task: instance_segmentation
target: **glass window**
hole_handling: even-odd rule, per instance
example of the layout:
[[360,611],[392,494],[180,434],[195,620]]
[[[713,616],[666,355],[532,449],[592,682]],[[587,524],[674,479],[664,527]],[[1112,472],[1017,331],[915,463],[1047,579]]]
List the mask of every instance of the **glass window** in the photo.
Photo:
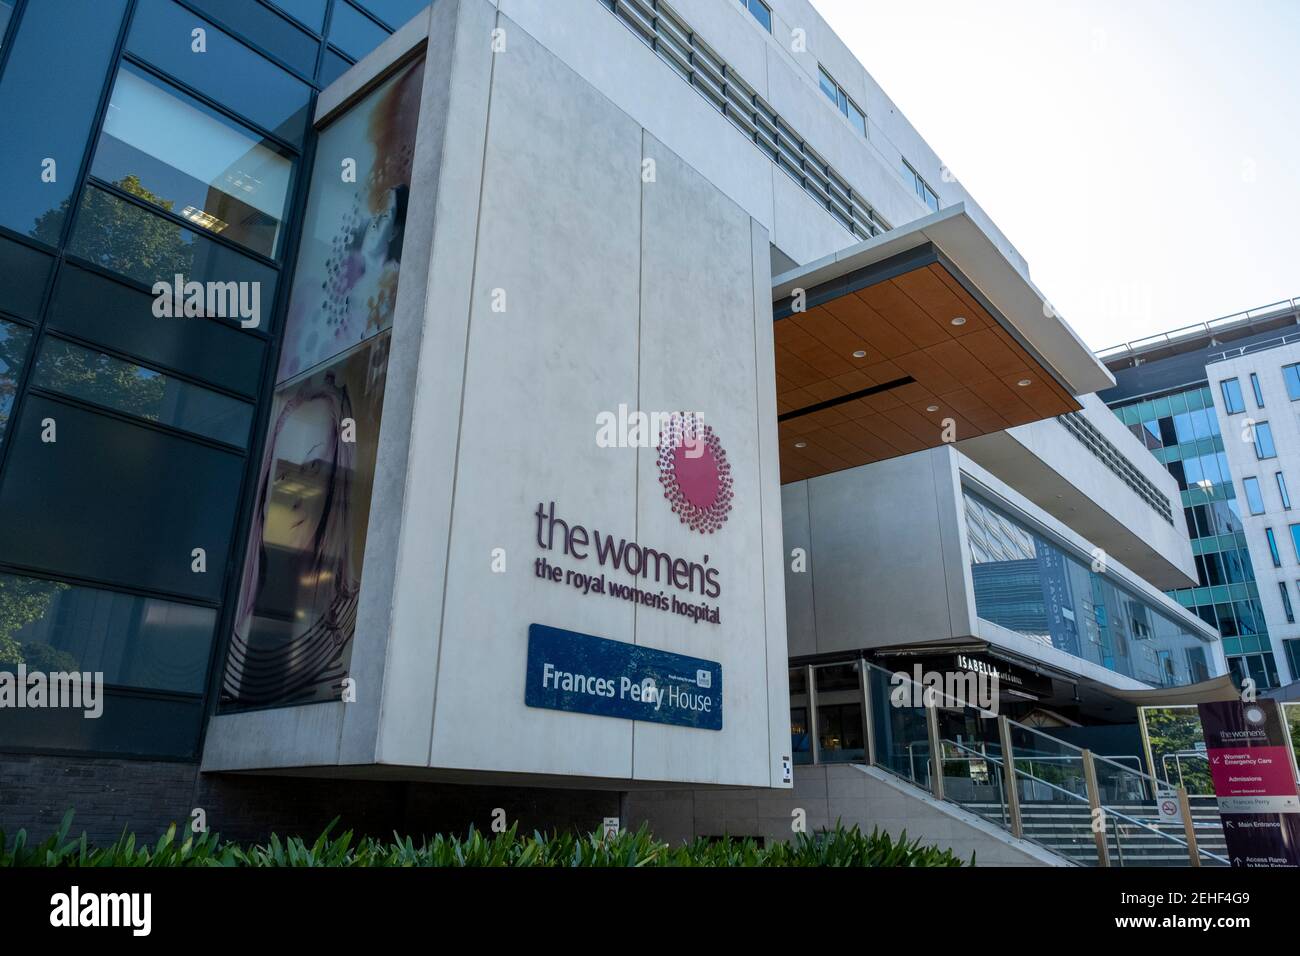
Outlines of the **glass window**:
[[[1118,585],[1109,574],[1092,572],[1086,557],[1067,550],[967,490],[964,499],[977,615],[1036,641],[1148,683],[1164,686],[1191,682],[1188,662],[1196,658],[1185,651],[1206,644],[1200,633],[1159,605]],[[1212,581],[1222,581],[1223,572],[1215,554],[1198,561],[1198,573]],[[1140,653],[1133,645],[1134,640],[1143,642]]]
[[115,81],[91,173],[178,215],[201,228],[220,235],[268,257],[274,257],[292,177],[293,161],[281,148],[126,63]]
[[1298,562],[1300,560],[1300,524],[1291,524],[1289,527]]
[[1300,365],[1292,364],[1293,365],[1284,366],[1282,370],[1285,384],[1288,396],[1292,401],[1300,400]]
[[321,65],[318,80],[322,87],[326,87],[343,75],[353,63],[346,59],[331,48],[327,47]]
[[1256,406],[1261,409],[1265,407],[1260,383],[1256,373],[1251,372],[1249,377],[1253,392]]
[[[81,206],[68,251],[95,264],[152,287],[158,281],[172,283],[178,273],[188,281],[229,283],[233,281],[250,283],[246,304],[257,312],[258,328],[263,328],[274,299],[277,271],[191,230],[99,188],[88,186],[83,192]],[[253,289],[257,294],[257,303],[253,302]],[[239,321],[239,316],[230,316],[231,321]]]
[[261,382],[261,368],[268,345],[265,340],[223,320],[202,318],[161,320],[153,315],[154,295],[67,262],[59,272],[48,317],[48,327],[141,359],[164,370],[170,369],[252,398],[257,396]]
[[323,30],[327,0],[270,0],[271,3],[290,15],[319,35]]
[[[1283,641],[1283,643],[1289,669],[1291,673],[1292,680],[1300,680],[1300,639],[1291,639]],[[1296,739],[1297,735],[1293,728],[1293,744],[1300,746],[1300,740]],[[1300,582],[1297,583],[1300,588]]]
[[[284,352],[271,414],[251,532],[241,575],[241,594],[224,681],[224,703],[233,706],[272,706],[338,698],[341,678],[348,674],[380,430],[393,301],[398,286],[405,211],[423,68],[419,61],[406,67],[321,132],[286,328]],[[343,183],[335,172],[342,156],[357,159],[357,183]],[[341,420],[348,416],[356,421],[356,442],[341,442]],[[364,269],[340,269],[339,257],[359,254],[366,256]]]
[[33,385],[148,420],[242,447],[247,445],[253,405],[144,367],[52,337],[44,339],[33,377]]
[[817,729],[820,757],[824,763],[861,761],[864,756],[864,730],[860,703],[861,695],[858,665],[851,663],[818,666],[813,669],[817,694]]
[[838,105],[838,85],[828,73],[823,69],[819,69],[819,84],[822,91],[830,100],[834,104]]
[[1295,620],[1288,588],[1286,582],[1283,581],[1278,584],[1284,612],[1287,623],[1294,623]]
[[371,19],[343,0],[336,0],[329,28],[329,42],[355,60],[359,60],[374,49],[388,37],[388,31]]
[[57,3],[27,3],[0,85],[0,178],[7,186],[0,193],[0,224],[54,246],[59,243],[107,74],[113,57],[127,0],[69,0]]
[[270,11],[258,0],[188,0],[202,12],[210,16],[236,34],[250,39],[258,46],[305,77],[311,78],[314,74],[319,43],[296,26]]
[[1252,515],[1263,514],[1265,509],[1258,479],[1253,477],[1248,477],[1243,480],[1244,489],[1249,510]]
[[865,138],[866,135],[866,120],[865,115],[856,105],[852,100],[847,100],[847,115],[851,124],[858,133]]
[[17,389],[18,381],[27,360],[27,354],[32,335],[31,331],[26,327],[0,320],[0,445],[3,442]]
[[203,693],[216,616],[213,609],[53,581],[0,573],[0,618],[5,628],[0,640],[13,642],[7,649],[0,642],[0,667],[22,663],[30,669],[50,672],[101,671],[105,685],[181,693]]
[[[308,85],[171,0],[140,0],[133,18],[127,46],[128,50],[290,143],[301,143],[307,128],[311,90]],[[192,50],[192,30],[199,28],[206,30],[206,51],[200,55]]]
[[1281,502],[1284,510],[1290,510],[1291,506],[1289,495],[1285,479],[1282,472],[1276,472],[1275,477]]
[[755,19],[770,33],[772,30],[772,17],[770,8],[761,0],[741,0],[742,6],[746,6]]
[[[243,456],[34,393],[26,396],[21,414],[14,422],[13,440],[34,451],[9,457],[0,491],[0,552],[13,564],[47,569],[78,578],[216,601],[220,598],[237,504],[246,464]],[[192,571],[193,548],[205,550],[207,573]],[[57,441],[42,443],[43,420],[56,420]],[[40,514],[42,534],[32,534],[29,519]]]
[[1253,427],[1255,439],[1255,449],[1258,460],[1276,457],[1276,451],[1269,422],[1257,422]]
[[52,256],[26,245],[0,237],[0,292],[0,310],[33,321],[37,321],[48,278],[55,260]]
[[1273,567],[1281,567],[1281,562],[1280,555],[1273,530],[1272,528],[1266,528],[1265,532]]
[[1221,390],[1227,414],[1241,413],[1245,410],[1243,397],[1238,379],[1234,378],[1220,382]]
[[0,50],[3,50],[4,38],[16,1],[17,0],[0,0]]

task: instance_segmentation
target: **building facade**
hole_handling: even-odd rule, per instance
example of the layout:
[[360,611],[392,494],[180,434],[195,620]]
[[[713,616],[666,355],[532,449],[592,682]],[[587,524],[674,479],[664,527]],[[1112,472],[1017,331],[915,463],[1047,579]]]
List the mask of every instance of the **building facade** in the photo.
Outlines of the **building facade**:
[[1288,405],[1295,393],[1292,345],[1298,308],[1288,301],[1099,352],[1117,379],[1116,387],[1100,394],[1125,424],[1177,480],[1186,523],[1196,556],[1197,587],[1173,589],[1175,599],[1218,629],[1236,681],[1250,678],[1260,688],[1275,688],[1300,678],[1295,662],[1293,598],[1297,555],[1287,514],[1295,475],[1296,427]]
[[103,675],[102,713],[43,706],[0,708],[0,825],[50,826],[71,805],[92,833],[151,826],[203,807],[211,826],[235,836],[321,823],[340,812],[377,831],[482,825],[504,800],[524,825],[585,825],[619,812],[620,794],[667,787],[790,790],[793,764],[852,747],[870,723],[853,708],[866,663],[960,654],[1017,675],[1016,713],[1060,727],[1119,721],[1116,693],[1191,684],[1224,672],[1217,632],[1160,591],[1191,586],[1199,570],[1176,511],[1177,485],[1093,396],[1115,381],[1030,282],[1028,266],[806,0],[437,0],[118,0],[78,3],[0,3],[0,166],[16,186],[0,203],[0,425],[0,669],[27,675],[75,671]]

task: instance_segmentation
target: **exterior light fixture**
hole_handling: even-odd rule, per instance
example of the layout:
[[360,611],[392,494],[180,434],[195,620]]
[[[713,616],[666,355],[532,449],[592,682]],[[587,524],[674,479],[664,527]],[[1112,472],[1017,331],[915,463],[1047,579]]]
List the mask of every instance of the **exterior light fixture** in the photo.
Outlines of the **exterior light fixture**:
[[1017,384],[1020,387],[1026,387],[1031,384],[1031,380],[1027,378],[1018,381]]
[[867,353],[863,350],[859,350],[852,353],[852,358],[858,359],[865,358]]
[[951,321],[951,325],[956,326],[960,326],[965,325],[967,321],[966,317],[962,316],[955,316]]

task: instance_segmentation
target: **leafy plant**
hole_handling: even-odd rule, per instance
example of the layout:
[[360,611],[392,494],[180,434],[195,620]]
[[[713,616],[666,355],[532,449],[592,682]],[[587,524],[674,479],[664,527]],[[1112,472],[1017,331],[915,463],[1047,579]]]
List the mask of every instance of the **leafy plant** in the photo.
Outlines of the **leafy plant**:
[[273,833],[267,843],[245,847],[212,833],[192,834],[178,843],[175,823],[154,844],[138,843],[135,834],[124,833],[111,845],[92,848],[85,834],[70,840],[73,811],[68,810],[56,831],[41,844],[29,844],[26,831],[21,829],[11,843],[0,830],[0,866],[31,867],[553,867],[958,867],[966,864],[950,851],[908,840],[906,831],[896,838],[876,829],[865,835],[857,826],[795,836],[795,841],[763,847],[752,838],[701,839],[675,847],[655,839],[646,825],[634,832],[625,831],[612,838],[562,831],[521,836],[514,825],[505,832],[488,835],[472,827],[464,837],[439,834],[416,843],[409,835],[382,841],[368,837],[356,842],[351,830],[332,837],[333,822],[309,845],[300,837],[281,838]]

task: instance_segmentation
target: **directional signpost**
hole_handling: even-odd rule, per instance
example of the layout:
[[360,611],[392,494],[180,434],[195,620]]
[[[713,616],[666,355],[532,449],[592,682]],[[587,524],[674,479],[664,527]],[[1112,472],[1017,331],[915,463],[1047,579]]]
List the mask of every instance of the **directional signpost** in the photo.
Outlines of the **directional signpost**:
[[1279,707],[1273,700],[1249,702],[1235,701],[1198,704],[1210,767],[1230,860],[1235,867],[1300,867],[1300,795]]

